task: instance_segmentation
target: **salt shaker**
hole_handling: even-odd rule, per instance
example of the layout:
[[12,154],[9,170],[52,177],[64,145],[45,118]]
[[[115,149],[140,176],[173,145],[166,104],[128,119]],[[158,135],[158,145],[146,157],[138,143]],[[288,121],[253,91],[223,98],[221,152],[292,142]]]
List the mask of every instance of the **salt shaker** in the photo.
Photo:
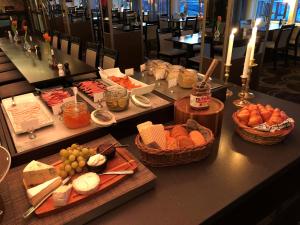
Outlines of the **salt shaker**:
[[64,69],[63,71],[63,66],[60,62],[57,66],[58,68],[58,75],[60,76],[64,76],[65,74]]

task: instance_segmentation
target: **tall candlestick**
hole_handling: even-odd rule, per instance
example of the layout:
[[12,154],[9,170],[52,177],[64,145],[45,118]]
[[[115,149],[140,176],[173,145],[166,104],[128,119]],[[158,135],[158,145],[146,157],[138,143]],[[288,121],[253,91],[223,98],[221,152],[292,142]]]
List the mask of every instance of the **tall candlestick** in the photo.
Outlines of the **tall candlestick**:
[[234,39],[234,35],[237,30],[236,28],[233,28],[231,34],[229,38],[228,48],[226,61],[226,65],[230,65],[231,64],[232,54]]
[[250,38],[249,44],[248,42],[247,48],[245,60],[244,65],[242,77],[245,78],[249,77],[248,76],[250,61],[250,57],[252,49],[252,43]]

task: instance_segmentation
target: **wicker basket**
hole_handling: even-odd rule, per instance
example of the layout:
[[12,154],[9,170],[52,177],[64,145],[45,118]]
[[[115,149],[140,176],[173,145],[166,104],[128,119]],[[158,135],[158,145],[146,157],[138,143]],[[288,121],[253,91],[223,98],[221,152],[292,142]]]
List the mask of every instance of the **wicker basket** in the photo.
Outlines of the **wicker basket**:
[[237,117],[237,112],[235,112],[232,117],[236,125],[236,132],[245,140],[250,142],[259,144],[264,145],[271,145],[276,144],[284,140],[287,135],[293,130],[295,125],[292,122],[292,126],[288,127],[288,128],[273,132],[265,132],[256,130],[245,125],[241,123]]
[[[170,150],[163,150],[155,148],[150,147],[144,144],[140,135],[139,134],[136,136],[135,143],[140,151],[141,159],[144,163],[150,166],[157,167],[161,167],[178,165],[191,163],[192,162],[199,161],[207,157],[211,151],[211,146],[214,140],[213,132],[209,129],[200,125],[199,124],[200,129],[198,129],[207,141],[206,145],[198,146],[194,148],[190,148]],[[170,130],[176,125],[170,126],[165,127],[165,130]],[[185,126],[187,125],[182,125]]]

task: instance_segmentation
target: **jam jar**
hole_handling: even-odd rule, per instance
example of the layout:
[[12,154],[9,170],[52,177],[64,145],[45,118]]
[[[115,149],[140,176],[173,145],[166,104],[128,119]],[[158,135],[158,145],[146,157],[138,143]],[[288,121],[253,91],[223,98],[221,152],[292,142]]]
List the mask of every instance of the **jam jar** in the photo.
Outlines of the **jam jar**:
[[108,109],[111,111],[117,112],[126,110],[127,109],[128,109],[129,104],[130,94],[127,90],[127,89],[120,87],[117,86],[113,87],[113,86],[109,88],[108,89],[104,94],[104,98]]
[[78,101],[77,104],[75,102],[71,101],[69,102],[64,103],[62,108],[63,110],[63,120],[66,127],[73,129],[84,127],[89,125],[90,123],[90,113],[89,113],[87,104],[84,102]]
[[209,107],[209,103],[211,99],[211,88],[210,84],[206,83],[205,85],[202,85],[202,82],[198,82],[193,85],[193,87],[192,92],[190,96],[190,107],[195,110],[201,110],[208,109]]

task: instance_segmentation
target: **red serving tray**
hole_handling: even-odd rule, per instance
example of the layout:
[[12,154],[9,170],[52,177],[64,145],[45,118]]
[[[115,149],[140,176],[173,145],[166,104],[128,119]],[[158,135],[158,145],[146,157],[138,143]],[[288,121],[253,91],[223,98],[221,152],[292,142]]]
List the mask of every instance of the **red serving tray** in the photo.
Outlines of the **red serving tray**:
[[[131,175],[99,175],[101,181],[97,191],[95,193],[88,195],[81,195],[77,193],[74,189],[72,189],[67,205],[60,207],[54,207],[52,196],[47,199],[40,207],[35,210],[35,214],[38,216],[42,216],[62,210],[64,210],[70,207],[83,201],[88,201],[92,199],[91,197],[101,193],[124,179]],[[112,160],[108,161],[106,169],[104,172],[108,171],[131,170],[137,170],[137,162],[130,156],[125,148],[116,148],[116,155]],[[58,167],[63,161],[59,161],[55,163],[54,162],[53,166]],[[72,176],[72,180],[76,178],[78,176]]]

